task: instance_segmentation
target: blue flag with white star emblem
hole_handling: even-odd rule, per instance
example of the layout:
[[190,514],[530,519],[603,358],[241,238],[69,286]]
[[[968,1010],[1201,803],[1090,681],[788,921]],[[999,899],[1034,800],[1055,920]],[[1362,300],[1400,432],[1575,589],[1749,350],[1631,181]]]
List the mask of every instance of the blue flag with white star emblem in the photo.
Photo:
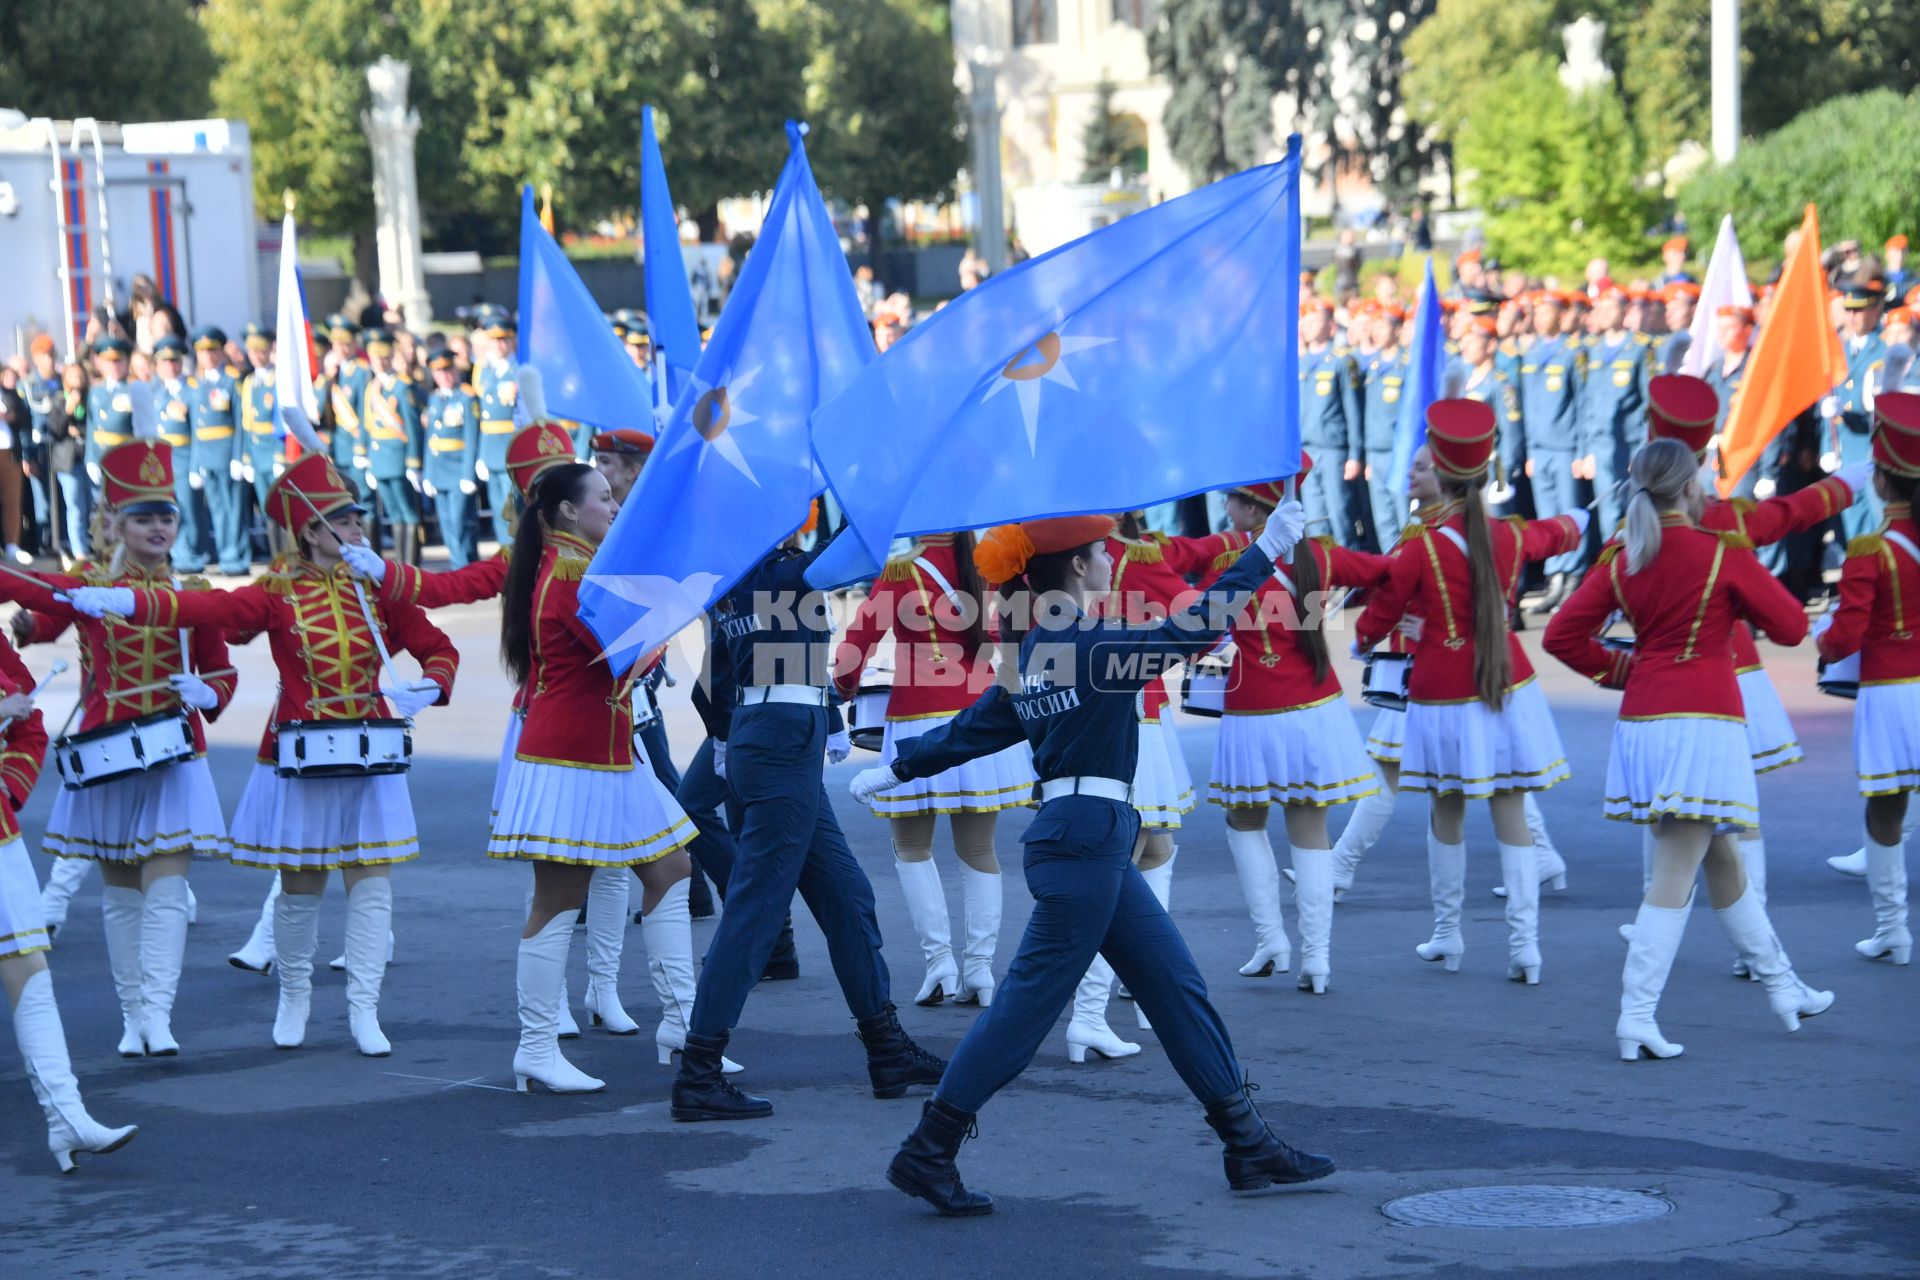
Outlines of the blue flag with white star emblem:
[[1298,472],[1299,140],[1293,137],[1285,160],[1238,174],[1115,223],[992,278],[917,326],[814,415],[814,450],[851,526],[811,567],[809,579],[819,586],[878,571],[896,535],[952,531],[1035,517],[1128,510],[1238,483],[1281,478]]
[[757,241],[745,260],[736,286],[631,495],[588,568],[579,592],[580,616],[599,638],[609,664],[618,672],[695,620],[771,549],[805,523],[811,499],[824,488],[811,454],[809,418],[822,401],[838,393],[873,358],[874,348],[834,226],[813,178],[802,141],[805,126],[788,123],[790,150]]
[[1444,318],[1429,256],[1416,312],[1415,335],[1408,352],[1409,365],[1395,428],[1392,473],[1388,478],[1393,492],[1405,500],[1410,488],[1411,458],[1426,441],[1426,411],[1441,396],[1446,363]]

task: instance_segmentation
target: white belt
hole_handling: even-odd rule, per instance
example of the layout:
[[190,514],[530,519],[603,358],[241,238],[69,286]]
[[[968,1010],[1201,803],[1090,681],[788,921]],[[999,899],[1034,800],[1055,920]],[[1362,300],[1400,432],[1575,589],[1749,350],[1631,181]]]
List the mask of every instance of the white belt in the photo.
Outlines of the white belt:
[[1074,795],[1091,796],[1128,804],[1132,802],[1133,789],[1131,785],[1114,779],[1090,776],[1059,778],[1045,781],[1040,784],[1041,797],[1043,802]]
[[766,686],[748,686],[740,690],[740,705],[758,705],[768,703],[778,703],[820,706],[826,705],[828,696],[824,688],[804,685],[779,684]]

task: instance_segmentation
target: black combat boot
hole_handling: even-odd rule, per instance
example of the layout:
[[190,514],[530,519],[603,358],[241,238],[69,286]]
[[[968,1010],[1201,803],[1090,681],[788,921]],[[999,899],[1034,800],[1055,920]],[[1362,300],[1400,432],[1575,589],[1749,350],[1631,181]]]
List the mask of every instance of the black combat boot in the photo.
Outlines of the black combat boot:
[[722,1058],[729,1036],[706,1037],[688,1031],[679,1073],[672,1086],[671,1117],[678,1121],[726,1120],[760,1118],[771,1115],[774,1108],[768,1100],[744,1093],[727,1081],[722,1073]]
[[1277,1137],[1254,1106],[1250,1094],[1258,1086],[1248,1085],[1245,1089],[1208,1105],[1205,1119],[1225,1143],[1224,1168],[1230,1187],[1235,1191],[1256,1191],[1274,1185],[1307,1182],[1335,1173],[1336,1165],[1330,1157],[1298,1151]]
[[947,1066],[946,1061],[923,1050],[909,1037],[899,1023],[895,1007],[889,1003],[879,1013],[857,1022],[858,1033],[867,1051],[869,1073],[875,1098],[890,1099],[903,1096],[909,1086],[918,1084],[937,1085]]
[[794,941],[792,919],[790,913],[783,924],[779,937],[760,978],[761,981],[776,981],[795,980],[801,975]]
[[926,1200],[944,1216],[979,1216],[991,1213],[993,1202],[989,1196],[969,1191],[962,1183],[954,1162],[962,1142],[977,1133],[974,1114],[959,1110],[935,1096],[924,1105],[922,1119],[893,1158],[886,1173],[890,1183],[907,1194]]

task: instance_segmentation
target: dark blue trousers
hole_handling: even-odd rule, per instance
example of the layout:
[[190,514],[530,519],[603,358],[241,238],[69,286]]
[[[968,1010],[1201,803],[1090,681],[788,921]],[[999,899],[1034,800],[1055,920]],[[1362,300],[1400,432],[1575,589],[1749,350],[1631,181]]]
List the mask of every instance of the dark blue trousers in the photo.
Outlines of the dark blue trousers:
[[1108,962],[1150,1020],[1170,1061],[1194,1095],[1207,1105],[1240,1091],[1243,1077],[1224,1024],[1210,1002],[1202,976],[1179,932],[1131,861],[1139,815],[1131,806],[1096,797],[1070,796],[1045,803],[1025,834],[1024,871],[1035,906],[1006,976],[957,1049],[935,1093],[958,1109],[973,1113],[1024,1070],[1059,1019],[1097,950]]
[[825,708],[787,704],[736,707],[729,732],[726,779],[743,819],[736,833],[736,857],[727,888],[726,908],[715,931],[699,977],[690,1030],[706,1037],[726,1034],[736,1025],[748,993],[766,968],[796,888],[824,933],[832,965],[850,1010],[857,1019],[877,1015],[889,1000],[890,979],[882,954],[872,888],[838,826],[822,782],[828,718]]
[[[721,821],[710,792],[700,798],[708,802],[697,808],[681,797],[686,780],[674,766],[663,717],[657,716],[639,731],[639,737],[655,776],[664,787],[678,799],[699,833],[687,850],[698,871],[719,886],[724,894],[735,857],[735,848],[731,831]],[[710,743],[704,743],[695,760],[696,765],[704,759],[705,780],[724,796],[724,783],[712,773]],[[638,693],[635,698],[645,698],[645,693]]]

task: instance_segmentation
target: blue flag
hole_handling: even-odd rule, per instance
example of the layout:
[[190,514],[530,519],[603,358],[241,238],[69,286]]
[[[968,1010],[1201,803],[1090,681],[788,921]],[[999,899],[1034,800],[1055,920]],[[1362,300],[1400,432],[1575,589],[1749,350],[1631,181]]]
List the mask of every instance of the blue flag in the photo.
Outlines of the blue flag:
[[579,593],[581,617],[600,639],[610,665],[621,670],[695,620],[772,548],[805,522],[811,498],[824,488],[810,450],[809,419],[821,402],[839,392],[873,358],[874,348],[834,226],[812,176],[802,141],[804,126],[788,123],[790,155],[778,180],[758,241],[746,259],[731,297],[631,496],[588,568]]
[[1299,139],[1294,137],[1284,161],[1244,172],[1110,225],[990,279],[921,323],[814,416],[815,453],[851,525],[808,574],[818,586],[877,572],[895,535],[959,530],[1025,518],[1131,509],[1238,483],[1281,478],[1298,472]]
[[1414,338],[1408,354],[1409,366],[1395,426],[1392,471],[1389,480],[1393,491],[1404,500],[1409,491],[1412,457],[1426,441],[1426,411],[1441,396],[1446,363],[1444,316],[1433,276],[1432,257],[1428,256],[1416,313]]
[[643,112],[640,187],[646,307],[653,343],[666,368],[665,404],[674,404],[689,381],[701,351],[700,334],[680,243],[678,221],[654,128],[653,108],[645,105]]
[[543,404],[527,406],[534,416],[560,418],[605,429],[652,426],[652,398],[644,376],[631,360],[589,291],[537,216],[532,187],[523,187],[517,361],[536,370]]

